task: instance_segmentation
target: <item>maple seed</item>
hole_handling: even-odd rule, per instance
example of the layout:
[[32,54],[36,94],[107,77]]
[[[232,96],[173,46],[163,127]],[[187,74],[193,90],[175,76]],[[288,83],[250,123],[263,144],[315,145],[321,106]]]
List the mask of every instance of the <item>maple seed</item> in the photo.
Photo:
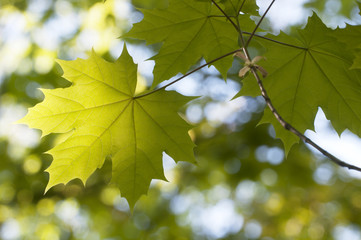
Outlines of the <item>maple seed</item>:
[[241,52],[237,52],[233,55],[240,58],[245,61],[244,67],[239,71],[239,77],[243,78],[246,74],[248,72],[253,68],[257,69],[262,74],[263,78],[267,77],[268,74],[266,70],[262,67],[256,64],[259,61],[263,59],[265,59],[265,57],[261,56],[257,56],[252,59],[252,61],[249,61],[245,55]]

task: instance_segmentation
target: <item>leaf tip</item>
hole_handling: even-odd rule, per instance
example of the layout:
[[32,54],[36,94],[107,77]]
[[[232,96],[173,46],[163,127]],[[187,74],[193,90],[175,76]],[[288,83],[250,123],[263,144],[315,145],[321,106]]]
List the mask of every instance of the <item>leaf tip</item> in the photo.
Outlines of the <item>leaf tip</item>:
[[28,115],[25,115],[25,116],[20,119],[19,119],[12,123],[13,124],[20,124],[27,125],[28,127],[28,123],[26,119]]
[[51,176],[49,172],[47,171],[44,172],[48,172],[48,173],[50,177],[49,181],[44,191],[44,195],[54,186],[58,184],[61,184],[59,183],[55,183],[51,181]]
[[127,44],[124,42],[123,48],[121,56],[129,58],[131,58],[131,57],[127,48]]

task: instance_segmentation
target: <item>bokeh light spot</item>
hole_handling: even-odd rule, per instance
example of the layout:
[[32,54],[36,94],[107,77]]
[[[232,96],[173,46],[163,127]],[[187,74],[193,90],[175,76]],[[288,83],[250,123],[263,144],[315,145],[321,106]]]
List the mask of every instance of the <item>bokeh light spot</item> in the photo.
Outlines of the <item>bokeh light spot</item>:
[[111,206],[113,205],[115,200],[118,195],[119,197],[119,192],[118,188],[114,187],[107,187],[103,189],[100,195],[100,198],[103,203],[107,205]]
[[0,228],[0,239],[6,240],[10,240],[19,239],[21,230],[20,225],[18,221],[14,219],[9,219],[3,223]]
[[24,161],[23,166],[24,172],[29,175],[32,175],[37,173],[40,171],[42,164],[41,159],[36,155],[29,155]]
[[54,213],[55,209],[55,204],[54,200],[46,198],[45,199],[41,199],[36,206],[37,211],[40,215],[44,216],[48,216]]
[[235,174],[240,171],[241,165],[241,161],[239,159],[235,158],[228,160],[224,163],[224,167],[225,171],[229,174]]
[[245,234],[245,235],[247,238],[248,239],[256,239],[260,237],[262,233],[262,228],[261,224],[257,221],[256,220],[252,220],[248,222],[247,222],[244,228]]
[[12,211],[10,207],[5,205],[0,205],[0,223],[1,223],[8,219],[12,216]]
[[5,183],[0,184],[0,203],[10,203],[13,199],[15,195],[16,192],[14,187],[12,183],[8,182],[3,182]]
[[265,185],[272,186],[276,184],[278,177],[277,172],[271,169],[266,169],[262,171],[260,175],[262,181]]
[[297,218],[292,218],[287,221],[284,228],[284,232],[287,237],[294,237],[298,235],[301,231],[303,226],[302,225]]
[[310,239],[322,239],[324,235],[325,229],[324,231],[324,227],[321,224],[317,223],[312,223],[308,229],[308,234]]
[[270,215],[275,215],[279,213],[281,211],[284,204],[284,200],[283,198],[280,194],[274,193],[273,192],[265,204],[265,208],[266,212]]

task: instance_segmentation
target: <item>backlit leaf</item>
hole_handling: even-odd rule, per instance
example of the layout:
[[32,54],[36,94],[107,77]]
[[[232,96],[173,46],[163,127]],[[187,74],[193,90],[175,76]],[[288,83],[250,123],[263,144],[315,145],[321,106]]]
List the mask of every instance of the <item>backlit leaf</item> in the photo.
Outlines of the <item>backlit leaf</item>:
[[194,162],[193,149],[194,145],[188,134],[190,127],[178,114],[177,110],[191,99],[172,91],[161,90],[142,97],[136,97],[135,92],[137,80],[137,67],[133,62],[125,47],[123,53],[116,62],[112,63],[105,61],[94,53],[87,60],[79,59],[72,61],[58,61],[64,71],[64,78],[72,82],[72,86],[67,88],[50,90],[42,88],[45,98],[43,102],[30,109],[26,117],[21,122],[42,130],[43,136],[52,133],[63,133],[69,135],[66,139],[49,151],[53,157],[53,161],[47,171],[51,175],[46,189],[60,183],[66,183],[75,178],[81,179],[84,183],[94,171],[102,166],[106,157],[111,156],[113,164],[112,180],[120,189],[122,196],[126,197],[132,207],[142,194],[146,194],[151,179],[165,179],[162,164],[162,153],[166,152],[176,161],[187,161]]

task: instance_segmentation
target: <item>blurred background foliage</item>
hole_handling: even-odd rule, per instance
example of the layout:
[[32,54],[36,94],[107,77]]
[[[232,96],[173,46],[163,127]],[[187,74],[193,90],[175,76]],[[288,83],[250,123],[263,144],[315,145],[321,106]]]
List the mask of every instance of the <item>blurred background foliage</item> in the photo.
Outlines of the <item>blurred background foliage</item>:
[[[56,186],[44,195],[48,177],[44,171],[51,162],[51,157],[43,153],[54,145],[54,135],[40,139],[40,132],[12,123],[26,114],[27,108],[41,101],[43,97],[37,88],[65,87],[69,85],[61,76],[61,71],[54,58],[69,59],[86,58],[92,48],[109,61],[119,57],[124,41],[118,38],[134,23],[141,20],[142,15],[137,8],[166,7],[167,1],[145,0],[109,0],[105,2],[97,0],[1,0],[0,5],[0,239],[8,240],[17,239],[66,240],[84,239],[91,240],[106,239],[110,240],[131,239],[260,239],[264,240],[301,239],[321,239],[354,240],[361,239],[361,181],[349,172],[332,164],[319,155],[311,153],[305,145],[295,146],[286,160],[280,141],[275,139],[272,127],[264,125],[256,127],[265,106],[262,98],[241,97],[228,102],[242,86],[235,76],[240,66],[236,61],[226,85],[213,68],[205,69],[178,83],[173,88],[186,95],[200,95],[204,96],[181,109],[183,114],[195,127],[190,134],[198,146],[195,150],[198,161],[197,166],[185,163],[176,164],[164,154],[165,173],[170,182],[153,181],[148,195],[141,198],[133,212],[114,186],[108,185],[111,175],[111,160],[107,160],[103,168],[96,171],[88,181],[85,189],[79,180],[74,180],[65,186]],[[305,2],[304,9],[314,9],[327,22],[331,13],[340,20],[338,24],[342,25],[344,20],[352,19],[359,11],[354,1],[314,0]],[[153,54],[159,46],[145,46],[144,42],[128,39],[127,43],[131,53],[139,64],[139,79],[145,86],[151,83],[152,61],[142,62]]]

